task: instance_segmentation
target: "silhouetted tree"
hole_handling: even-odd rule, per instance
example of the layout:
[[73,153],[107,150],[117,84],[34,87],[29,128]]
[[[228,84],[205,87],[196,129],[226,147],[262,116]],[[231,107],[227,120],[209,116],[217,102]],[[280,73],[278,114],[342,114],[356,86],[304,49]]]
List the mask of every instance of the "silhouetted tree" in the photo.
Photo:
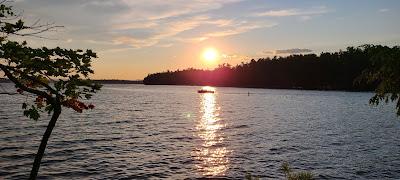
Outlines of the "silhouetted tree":
[[363,71],[361,75],[358,79],[358,83],[374,83],[378,84],[375,90],[375,94],[370,100],[370,104],[377,105],[382,101],[388,103],[389,101],[396,102],[397,115],[400,116],[400,47],[396,46],[392,48],[381,46],[373,46],[367,45],[363,47],[369,51],[367,53],[371,54],[371,63],[369,67]]
[[52,115],[37,151],[30,175],[30,179],[36,179],[39,169],[41,161],[45,151],[46,145],[63,107],[71,108],[78,112],[81,112],[86,109],[90,109],[94,107],[93,105],[87,105],[80,100],[82,99],[90,99],[93,93],[100,89],[100,85],[93,83],[88,79],[88,75],[92,73],[91,64],[92,58],[96,58],[96,54],[90,50],[85,51],[58,48],[32,48],[28,46],[26,42],[18,42],[9,40],[9,36],[34,36],[39,37],[40,33],[44,32],[57,27],[50,24],[39,25],[35,23],[31,26],[27,26],[19,17],[15,15],[11,7],[5,4],[3,0],[0,4],[0,68],[8,78],[14,83],[17,88],[17,92],[21,94],[29,93],[36,97],[33,102],[25,102],[21,105],[24,110],[24,115],[34,120],[38,120],[40,116],[40,111],[45,111]]

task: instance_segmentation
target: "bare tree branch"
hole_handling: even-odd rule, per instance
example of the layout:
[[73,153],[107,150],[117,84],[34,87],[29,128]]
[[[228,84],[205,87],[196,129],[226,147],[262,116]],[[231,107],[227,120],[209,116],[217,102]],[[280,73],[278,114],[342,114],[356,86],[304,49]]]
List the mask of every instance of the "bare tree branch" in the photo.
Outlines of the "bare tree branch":
[[0,69],[2,69],[6,76],[19,88],[25,91],[41,96],[45,97],[47,99],[52,102],[54,101],[54,98],[50,95],[45,92],[38,90],[30,88],[24,85],[16,78],[15,78],[9,70],[8,67],[0,64]]

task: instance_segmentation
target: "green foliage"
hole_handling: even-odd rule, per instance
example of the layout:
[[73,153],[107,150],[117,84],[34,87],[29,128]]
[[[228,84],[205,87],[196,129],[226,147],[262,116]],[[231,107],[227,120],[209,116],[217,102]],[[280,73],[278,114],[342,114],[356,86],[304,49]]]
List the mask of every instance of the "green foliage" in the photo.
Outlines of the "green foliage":
[[314,178],[312,173],[308,172],[293,172],[290,166],[287,162],[284,162],[281,167],[281,169],[284,173],[287,179],[288,180],[313,180]]
[[358,82],[378,83],[377,87],[375,90],[375,94],[370,100],[370,104],[377,105],[381,102],[385,102],[385,103],[397,101],[396,106],[397,111],[397,115],[400,116],[400,59],[400,47],[398,46],[392,47],[394,48],[379,46],[369,46],[367,47],[373,55],[370,57],[371,64],[361,75],[358,79]]
[[89,99],[102,87],[89,79],[89,75],[94,73],[91,64],[92,60],[98,56],[91,50],[82,50],[64,49],[59,47],[53,48],[41,47],[43,48],[30,48],[26,42],[18,42],[9,40],[8,36],[25,36],[34,35],[53,28],[53,26],[45,25],[30,26],[25,26],[23,21],[13,13],[11,6],[7,6],[3,2],[0,6],[0,42],[0,68],[9,79],[16,84],[18,93],[25,95],[30,94],[36,96],[33,102],[25,102],[22,106],[24,110],[24,115],[32,119],[37,120],[40,116],[39,111],[45,111],[51,113],[54,109],[54,105],[61,105],[68,108],[71,108],[78,112],[82,112],[83,110],[93,108],[94,106],[85,104],[80,100]]
[[8,6],[4,4],[1,4],[0,7],[0,18],[2,19],[0,22],[0,32],[8,34],[13,34],[21,30],[25,29],[29,29],[29,27],[24,25],[24,22],[20,19],[18,19],[14,21],[10,21],[9,19],[13,19],[12,17],[16,16],[15,15],[13,11],[11,6]]
[[[38,120],[40,116],[40,115],[37,108],[36,107],[32,105],[30,109],[24,111],[24,115],[34,120]],[[26,104],[25,102],[24,104]]]
[[[290,163],[285,162],[281,165],[281,169],[284,173],[287,180],[314,180],[314,176],[313,175],[311,172],[293,172],[289,164]],[[252,175],[249,173],[247,173],[244,179],[249,180],[258,180],[261,178]]]

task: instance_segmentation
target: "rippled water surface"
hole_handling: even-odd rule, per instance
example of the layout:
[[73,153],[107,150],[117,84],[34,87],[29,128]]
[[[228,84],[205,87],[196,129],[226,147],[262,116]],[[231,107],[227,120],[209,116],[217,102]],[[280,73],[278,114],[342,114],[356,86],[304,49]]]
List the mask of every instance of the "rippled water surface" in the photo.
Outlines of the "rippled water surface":
[[[400,179],[400,119],[395,116],[394,106],[389,105],[374,107],[367,105],[372,93],[284,90],[225,88],[215,88],[216,94],[197,94],[198,87],[176,86],[106,85],[100,93],[94,96],[95,109],[81,114],[65,109],[50,139],[39,174],[41,179],[77,179],[81,178],[96,179],[157,179],[162,178],[177,179],[211,177],[218,177],[232,179],[243,179],[247,172],[265,179],[280,179],[284,176],[279,169],[283,162],[288,161],[294,169],[311,171],[318,179]],[[45,115],[37,122],[23,117],[20,107],[26,97],[0,95],[0,179],[20,179],[28,176],[37,147],[49,117]]]

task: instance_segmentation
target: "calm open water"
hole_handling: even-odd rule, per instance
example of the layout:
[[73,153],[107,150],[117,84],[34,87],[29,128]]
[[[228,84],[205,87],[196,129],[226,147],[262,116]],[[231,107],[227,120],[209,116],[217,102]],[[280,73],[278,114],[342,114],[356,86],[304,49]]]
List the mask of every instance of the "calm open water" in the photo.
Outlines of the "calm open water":
[[[289,162],[294,169],[311,171],[318,179],[400,179],[400,118],[395,116],[393,105],[372,107],[367,104],[373,93],[313,91],[230,88],[216,88],[216,94],[197,94],[199,87],[175,86],[105,85],[100,93],[94,96],[95,109],[81,114],[65,108],[50,139],[39,174],[39,179],[76,179],[80,178],[95,179],[157,179],[162,178],[177,179],[211,177],[220,177],[232,179],[243,179],[247,172],[265,179],[283,179],[283,174],[279,169],[283,162]],[[28,176],[38,144],[49,118],[45,113],[37,123],[22,116],[21,104],[26,97],[0,95],[0,179],[20,179]]]

